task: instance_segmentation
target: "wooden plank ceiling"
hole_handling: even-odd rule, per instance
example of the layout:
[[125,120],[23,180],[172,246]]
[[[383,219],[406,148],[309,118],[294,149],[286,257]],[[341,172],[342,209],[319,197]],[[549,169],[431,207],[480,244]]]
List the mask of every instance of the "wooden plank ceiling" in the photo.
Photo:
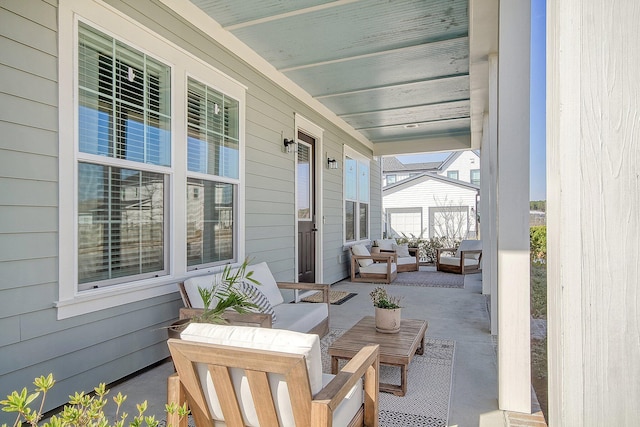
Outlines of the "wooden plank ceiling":
[[468,135],[470,131],[469,22],[468,0],[199,0],[190,0],[281,72],[374,143],[429,140],[434,137]]

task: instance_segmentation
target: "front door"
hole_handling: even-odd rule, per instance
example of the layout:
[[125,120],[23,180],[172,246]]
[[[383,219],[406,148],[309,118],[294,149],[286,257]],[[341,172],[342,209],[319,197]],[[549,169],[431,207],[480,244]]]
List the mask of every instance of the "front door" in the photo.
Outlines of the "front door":
[[315,160],[315,139],[303,132],[298,131],[298,149],[297,153],[296,186],[298,242],[298,282],[315,283],[315,266],[316,230],[315,193],[315,174],[314,170]]

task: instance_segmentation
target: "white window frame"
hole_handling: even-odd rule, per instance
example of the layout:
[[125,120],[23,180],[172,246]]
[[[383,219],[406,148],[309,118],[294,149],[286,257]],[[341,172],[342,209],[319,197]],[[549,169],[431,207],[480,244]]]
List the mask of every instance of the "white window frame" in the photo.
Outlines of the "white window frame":
[[[371,160],[362,154],[347,146],[344,146],[343,161],[344,168],[343,183],[345,190],[343,193],[343,218],[346,218],[346,201],[352,201],[356,202],[354,214],[355,240],[347,240],[346,220],[344,221],[343,234],[343,241],[346,246],[361,243],[365,243],[370,241],[371,219]],[[347,199],[346,191],[347,167],[346,157],[354,160],[359,164],[366,164],[369,171],[369,183],[368,187],[369,191],[367,205],[367,237],[361,239],[359,215],[361,199],[360,198],[360,194],[359,179],[356,183],[357,192],[358,192],[357,200]]]
[[[143,26],[119,11],[104,3],[84,0],[60,0],[58,10],[58,25],[59,127],[59,293],[56,303],[58,320],[176,292],[176,283],[192,275],[216,269],[212,268],[189,272],[186,266],[186,193],[187,174],[186,133],[187,76],[190,76],[239,101],[239,174],[237,200],[244,200],[244,162],[246,87],[208,64]],[[78,119],[77,115],[78,91],[77,85],[78,25],[79,20],[108,35],[115,38],[171,67],[171,167],[165,169],[168,177],[166,205],[170,206],[167,210],[168,253],[167,275],[78,292],[77,261],[77,203]],[[244,258],[244,203],[236,203],[236,262]],[[135,169],[146,170],[145,165],[140,163]]]

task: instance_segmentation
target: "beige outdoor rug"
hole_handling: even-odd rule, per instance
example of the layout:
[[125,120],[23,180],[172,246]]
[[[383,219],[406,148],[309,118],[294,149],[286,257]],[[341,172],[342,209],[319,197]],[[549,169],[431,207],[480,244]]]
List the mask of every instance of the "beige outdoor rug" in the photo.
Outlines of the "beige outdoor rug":
[[464,288],[464,275],[437,271],[415,271],[413,272],[404,272],[398,273],[397,278],[390,284],[393,285],[416,286],[450,288]]
[[[431,338],[427,337],[425,341],[425,350],[423,355],[416,355],[409,366],[408,375],[407,394],[403,397],[396,396],[389,393],[379,393],[379,427],[446,427],[448,423],[453,374],[453,363],[455,347],[455,341]],[[330,358],[327,352],[329,345],[342,335],[346,330],[332,328],[328,334],[321,339],[323,372],[330,373]],[[380,365],[380,382],[400,384],[400,368]]]

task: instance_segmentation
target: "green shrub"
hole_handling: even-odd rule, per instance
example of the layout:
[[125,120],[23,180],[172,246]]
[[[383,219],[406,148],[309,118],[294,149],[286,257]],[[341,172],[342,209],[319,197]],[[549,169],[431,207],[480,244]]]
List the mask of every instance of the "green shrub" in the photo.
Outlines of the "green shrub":
[[[53,416],[41,426],[45,427],[124,427],[128,414],[124,413],[120,414],[120,408],[128,396],[119,393],[112,398],[116,405],[114,422],[104,412],[109,400],[105,397],[109,391],[103,383],[94,389],[94,393],[76,392],[70,396],[68,403],[59,414]],[[6,399],[0,401],[2,411],[16,414],[16,419],[12,427],[19,427],[23,425],[37,427],[41,420],[47,392],[54,386],[55,381],[50,373],[47,377],[41,376],[34,380],[35,389],[33,393],[28,393],[27,388],[23,388],[21,392],[13,391]],[[138,413],[127,425],[131,427],[158,427],[159,421],[153,416],[144,415],[147,408],[147,401],[136,405]],[[173,404],[164,406],[168,414],[178,414],[181,419],[189,414],[186,404],[181,407]],[[41,394],[39,409],[33,409],[31,406]],[[5,423],[1,427],[8,427]]]
[[[408,243],[409,247],[415,248],[419,248],[419,257],[422,262],[435,263],[438,249],[449,247],[447,243],[449,239],[442,237],[431,238],[427,239],[413,236],[409,237],[405,235],[401,237],[397,237],[396,240],[398,244]],[[456,249],[460,244],[460,240],[454,240],[452,248]]]
[[535,262],[546,262],[547,254],[547,233],[546,226],[534,226],[530,227],[530,252],[531,260]]

